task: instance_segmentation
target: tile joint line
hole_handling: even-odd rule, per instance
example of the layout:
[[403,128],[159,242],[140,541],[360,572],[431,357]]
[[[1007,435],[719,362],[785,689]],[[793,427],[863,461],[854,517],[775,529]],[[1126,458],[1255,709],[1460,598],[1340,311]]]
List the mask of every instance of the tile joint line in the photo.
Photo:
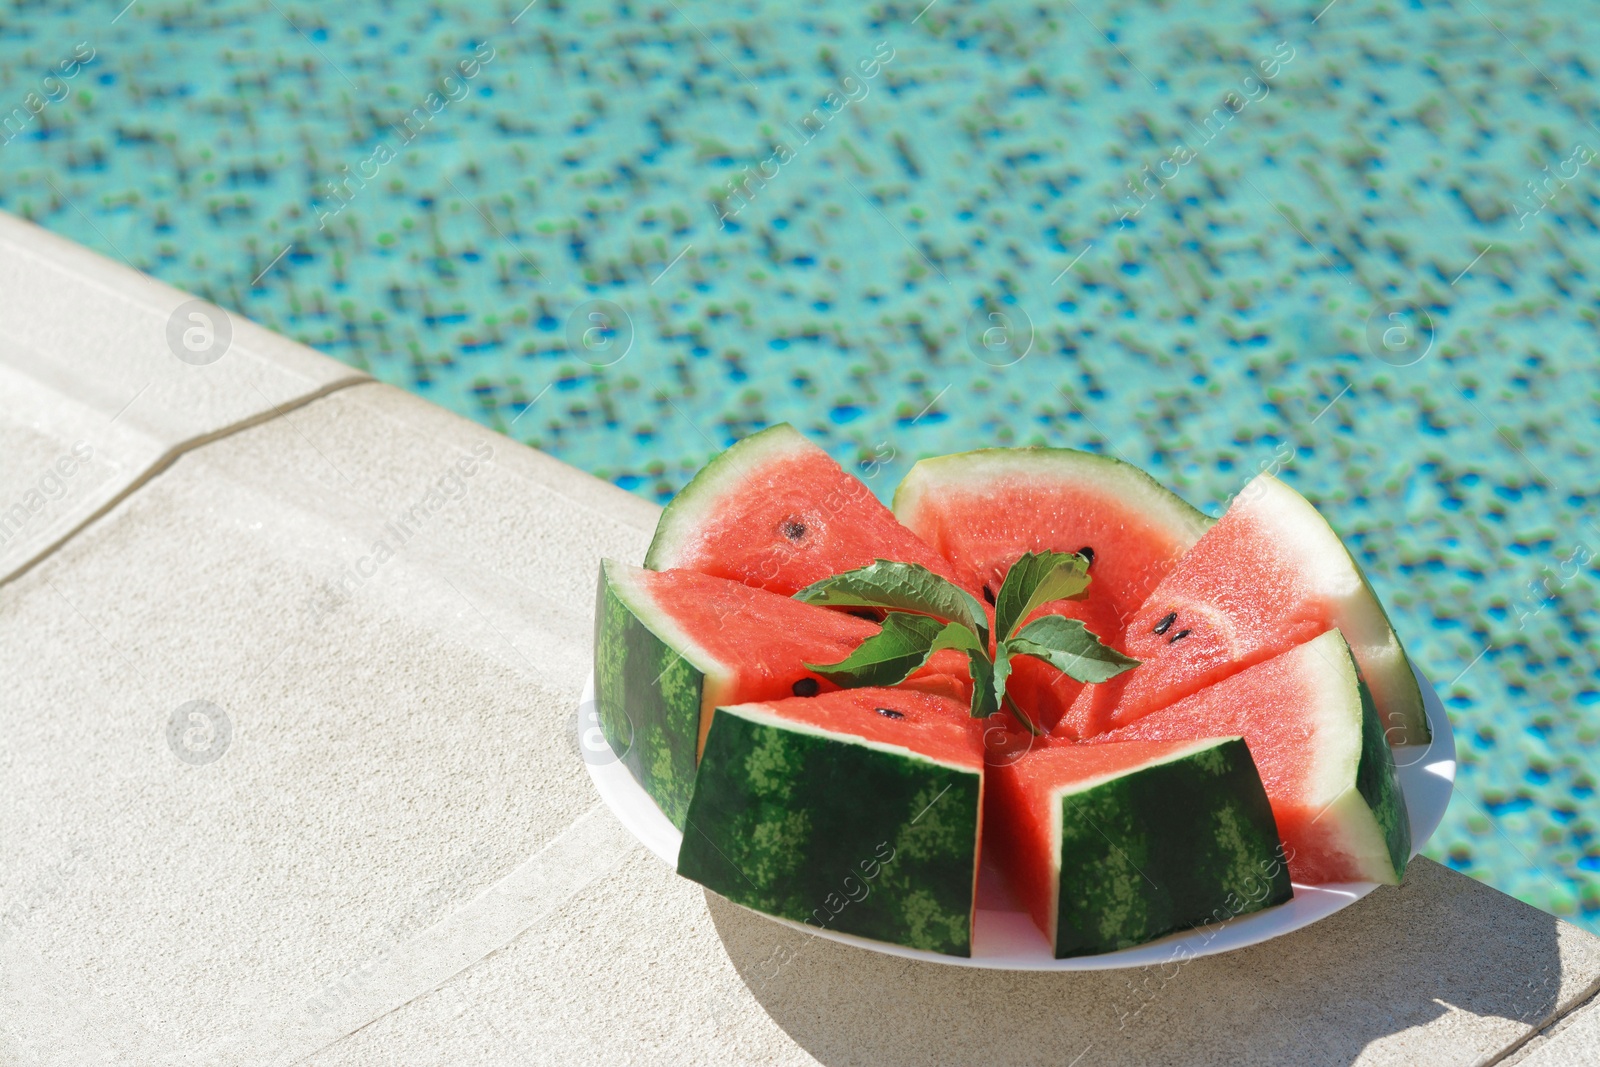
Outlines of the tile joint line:
[[86,517],[7,574],[0,575],[0,590],[18,580],[54,554],[83,531],[170,467],[181,457],[204,446],[268,422],[348,387],[373,383],[377,380],[363,374],[356,373],[325,384],[310,392],[290,399],[218,429],[183,441],[170,448],[139,474],[135,479]]
[[1530,1026],[1528,1032],[1496,1054],[1493,1058],[1483,1061],[1483,1067],[1493,1067],[1510,1062],[1512,1057],[1523,1051],[1536,1039],[1547,1035],[1561,1023],[1584,1009],[1597,1007],[1600,1003],[1600,977],[1596,977],[1565,1011],[1553,1010],[1551,1016],[1540,1024]]

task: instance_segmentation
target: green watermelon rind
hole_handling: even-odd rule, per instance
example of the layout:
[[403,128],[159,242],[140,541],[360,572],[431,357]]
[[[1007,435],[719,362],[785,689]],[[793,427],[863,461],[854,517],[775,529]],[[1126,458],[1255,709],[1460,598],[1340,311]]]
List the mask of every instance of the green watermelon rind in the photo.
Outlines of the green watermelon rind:
[[[1337,628],[1275,657],[1271,662],[1286,664],[1296,680],[1294,702],[1301,715],[1299,743],[1307,761],[1295,775],[1296,789],[1280,783],[1272,795],[1279,803],[1310,813],[1319,838],[1346,860],[1353,881],[1399,884],[1411,854],[1409,817],[1395,763],[1374,705],[1348,645]],[[1095,739],[1094,743],[1167,740],[1231,732],[1239,723],[1214,722],[1181,701]],[[1257,666],[1216,683],[1230,689],[1226,700],[1238,708],[1254,709],[1247,681]],[[1266,723],[1270,715],[1260,710],[1250,712]],[[1266,707],[1281,696],[1268,695]]]
[[1047,932],[1058,958],[1106,953],[1265,909],[1291,899],[1293,892],[1271,808],[1245,741],[1237,737],[1200,740],[1135,768],[1056,790],[1051,814],[1060,820],[1056,833],[1057,903],[1054,929]]
[[729,672],[687,635],[657,605],[635,577],[639,570],[607,559],[601,563],[597,594],[595,638],[595,706],[603,736],[635,779],[673,824],[682,830],[693,787],[702,716],[708,705],[707,692],[718,692]]
[[1358,677],[1363,724],[1361,756],[1356,775],[1357,790],[1366,801],[1377,823],[1394,871],[1393,884],[1399,884],[1408,865],[1412,846],[1409,811],[1406,805],[1396,763],[1368,686]]
[[716,708],[706,741],[678,855],[678,873],[735,902],[767,914],[882,942],[954,956],[969,956],[975,902],[982,786],[981,754],[969,768],[944,762],[902,748],[777,717],[758,703]]
[[1314,795],[1306,799],[1318,810],[1314,822],[1330,831],[1336,831],[1342,853],[1354,862],[1361,879],[1382,884],[1400,884],[1410,856],[1409,817],[1394,760],[1370,693],[1343,633],[1334,629],[1286,654],[1299,657],[1317,696],[1307,707],[1315,719],[1315,742],[1308,784]]
[[786,455],[817,450],[816,446],[788,423],[778,423],[743,438],[711,459],[664,507],[644,561],[645,568],[663,570],[681,565],[685,547],[685,540],[706,527],[708,518],[717,510],[718,505],[748,479],[753,472]]
[[998,476],[1025,474],[1061,481],[1096,484],[1111,495],[1134,503],[1136,508],[1181,543],[1192,545],[1214,522],[1141,469],[1117,458],[1074,449],[1034,446],[1029,447],[980,449],[919,460],[897,486],[891,507],[899,521],[916,531],[916,514],[927,487],[969,483],[979,487],[991,484]]
[[1361,590],[1346,597],[1342,608],[1328,622],[1342,631],[1378,707],[1389,745],[1412,745],[1430,742],[1432,734],[1418,681],[1387,613],[1357,561],[1324,516],[1302,494],[1270,474],[1262,473],[1245,486],[1233,506],[1247,506],[1265,522],[1284,530],[1284,539],[1296,545],[1303,559],[1320,561],[1327,570],[1331,590],[1349,582],[1346,574],[1337,573],[1346,566]]

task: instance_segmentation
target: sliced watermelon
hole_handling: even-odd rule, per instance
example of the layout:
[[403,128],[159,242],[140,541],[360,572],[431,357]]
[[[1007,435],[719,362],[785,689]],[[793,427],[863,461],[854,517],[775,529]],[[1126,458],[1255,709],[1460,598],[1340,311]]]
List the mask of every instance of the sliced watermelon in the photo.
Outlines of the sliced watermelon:
[[[1173,566],[1194,545],[1211,521],[1136,467],[1113,458],[1068,448],[1018,448],[982,450],[921,460],[910,470],[894,495],[894,512],[901,522],[957,566],[976,575],[991,600],[1011,567],[1027,551],[1083,552],[1089,559],[1090,587],[1084,599],[1058,601],[1041,607],[1034,616],[1050,613],[1077,619],[1109,645],[1120,648],[1124,623]],[[1014,659],[1009,691],[1013,699],[1047,728],[1055,726],[1084,686],[1036,659]]]
[[804,668],[805,662],[837,662],[880,628],[873,622],[693,571],[649,571],[608,560],[602,563],[597,601],[595,665],[597,713],[608,743],[666,815],[681,828],[693,785],[696,757],[717,704],[779,698],[837,688]]
[[913,690],[864,688],[798,699],[717,707],[706,742],[678,859],[679,873],[734,901],[772,915],[890,943],[961,956],[970,955],[976,891],[983,780],[982,743],[963,706]]
[[985,845],[1059,958],[1113,951],[1214,921],[1222,921],[1288,900],[1292,893],[1271,809],[1245,743],[1238,738],[1089,745],[1044,740],[1017,761],[990,765],[984,811]]
[[[596,623],[596,687],[600,723],[614,751],[684,835],[679,871],[731,899],[771,914],[883,941],[955,954],[970,953],[980,836],[1061,956],[1113,950],[1286,900],[1290,871],[1305,882],[1398,881],[1407,860],[1409,828],[1387,745],[1427,737],[1420,697],[1401,648],[1355,563],[1309,503],[1268,476],[1251,483],[1215,526],[1141,473],[1112,459],[1062,450],[996,450],[921,462],[895,495],[903,526],[858,481],[786,425],[749,437],[710,463],[664,512],[644,570],[610,562],[602,565]],[[1007,693],[1040,721],[1072,707],[1048,739],[967,715],[971,683],[963,654],[943,650],[900,688],[840,691],[804,666],[839,662],[880,629],[876,620],[789,599],[799,588],[881,558],[919,564],[979,595],[997,588],[1022,553],[1049,550],[1091,554],[1089,595],[1039,609],[1072,617],[1144,664],[1108,683],[1084,688],[1035,658],[1017,658]]]
[[919,564],[976,592],[971,574],[954,567],[902,525],[859,479],[849,475],[825,452],[787,424],[778,424],[743,439],[707,463],[664,509],[644,564],[653,569],[686,568],[788,595],[823,578],[870,564],[877,558]]
[[1430,738],[1420,692],[1407,658],[1379,602],[1352,557],[1316,509],[1298,493],[1269,474],[1262,474],[1246,485],[1221,520],[1199,540],[1128,621],[1121,650],[1141,661],[1141,666],[1106,683],[1085,687],[1059,728],[1080,738],[1121,726],[1337,627],[1343,634],[1369,687],[1390,744],[1415,744]]
[[1410,854],[1410,828],[1394,760],[1345,638],[1335,629],[1120,729],[1095,738],[1090,742],[1173,741],[1228,735],[1243,735],[1259,770],[1296,881],[1308,884],[1366,881],[1398,885]]
[[920,460],[895,491],[893,508],[899,521],[954,564],[973,573],[995,593],[1013,563],[1026,552],[1090,550],[1092,586],[1085,601],[1063,603],[1062,612],[1117,632],[1123,616],[1131,614],[1208,528],[1210,520],[1134,466],[1113,458],[1071,449],[1019,448],[983,450]]

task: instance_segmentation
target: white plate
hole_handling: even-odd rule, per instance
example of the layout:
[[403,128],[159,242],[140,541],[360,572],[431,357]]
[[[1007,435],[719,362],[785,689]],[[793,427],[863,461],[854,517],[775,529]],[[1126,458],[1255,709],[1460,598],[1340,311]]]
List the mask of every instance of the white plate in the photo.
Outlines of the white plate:
[[[1076,971],[1148,966],[1230,951],[1293,932],[1336,912],[1378,888],[1376,883],[1364,882],[1312,886],[1295,883],[1293,900],[1268,909],[1112,953],[1056,960],[1048,942],[1026,913],[1014,904],[998,877],[986,864],[980,875],[972,957],[959,957],[898,946],[777,918],[765,917],[814,935],[894,956],[960,966],[997,969]],[[600,796],[624,826],[655,855],[674,868],[682,836],[609,748],[598,727],[592,674],[578,710],[578,746]],[[1412,852],[1415,856],[1439,826],[1452,792],[1456,766],[1453,732],[1442,704],[1428,681],[1417,673],[1434,739],[1429,745],[1397,748],[1395,754],[1411,826]]]

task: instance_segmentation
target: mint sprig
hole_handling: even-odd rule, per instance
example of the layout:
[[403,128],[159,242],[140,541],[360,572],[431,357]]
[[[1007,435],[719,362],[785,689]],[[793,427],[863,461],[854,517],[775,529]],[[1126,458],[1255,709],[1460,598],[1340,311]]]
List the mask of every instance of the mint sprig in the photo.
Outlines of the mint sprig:
[[986,651],[973,632],[960,623],[946,621],[926,615],[895,611],[886,616],[881,630],[865,640],[843,660],[833,664],[804,664],[807,668],[846,688],[897,685],[921,668],[934,653],[945,648],[958,648],[986,659]]
[[1087,559],[1074,553],[1049,552],[1037,553],[1029,552],[1019,558],[1008,571],[996,598],[995,609],[995,629],[1002,639],[1009,638],[1017,625],[1041,605],[1060,599],[1079,598],[1086,594],[1090,583]]
[[843,661],[805,666],[844,688],[898,685],[922,667],[935,652],[951,647],[966,652],[973,688],[970,712],[974,718],[986,718],[1006,707],[1032,734],[1043,732],[1006,693],[1013,655],[1028,655],[1044,661],[1079,681],[1099,683],[1140,663],[1106,646],[1079,621],[1047,614],[1024,626],[1022,621],[1046,602],[1084,596],[1089,585],[1088,560],[1074,553],[1026,553],[1010,568],[995,599],[995,653],[990,657],[988,616],[977,598],[921,566],[884,560],[817,582],[795,594],[796,599],[825,606],[878,608],[887,612],[881,632],[866,639]]
[[794,594],[795,599],[822,606],[837,607],[864,607],[916,613],[958,623],[966,627],[986,645],[988,641],[988,622],[984,605],[974,596],[920,565],[879,559],[870,565],[820,580]]
[[1044,615],[1028,624],[1004,643],[1009,655],[1022,654],[1042,659],[1079,681],[1094,683],[1103,682],[1137,665],[1141,662],[1131,658],[1106,645],[1079,620],[1056,615]]

